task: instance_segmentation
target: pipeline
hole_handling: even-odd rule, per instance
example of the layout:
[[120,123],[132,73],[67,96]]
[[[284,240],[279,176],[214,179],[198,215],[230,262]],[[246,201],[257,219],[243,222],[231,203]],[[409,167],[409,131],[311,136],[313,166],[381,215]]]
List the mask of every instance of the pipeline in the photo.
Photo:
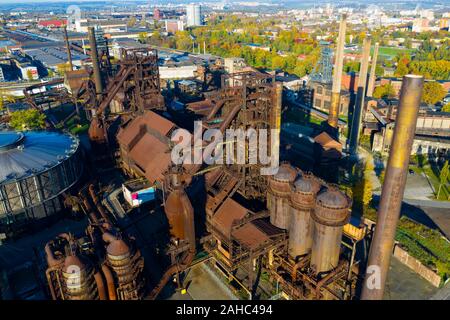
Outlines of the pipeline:
[[95,206],[105,222],[110,225],[111,223],[108,215],[105,209],[99,199],[95,191],[95,188],[93,184],[90,184],[89,187],[89,192]]
[[100,272],[98,270],[94,275],[94,277],[98,291],[99,299],[102,300],[107,300],[107,297],[105,288],[103,278]]
[[108,293],[109,300],[117,300],[116,291],[116,287],[115,285],[113,276],[110,269],[107,265],[104,264],[103,263],[101,268],[106,280],[107,285]]

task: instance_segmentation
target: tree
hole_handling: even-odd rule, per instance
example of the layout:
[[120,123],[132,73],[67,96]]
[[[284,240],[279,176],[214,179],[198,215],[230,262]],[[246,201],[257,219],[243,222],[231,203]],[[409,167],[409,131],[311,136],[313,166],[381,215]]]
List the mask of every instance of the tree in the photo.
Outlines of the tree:
[[428,104],[434,105],[445,97],[447,92],[446,91],[440,83],[432,81],[434,82],[425,82],[423,90],[422,101]]
[[437,195],[437,199],[440,199],[440,194],[442,190],[442,187],[447,184],[450,171],[449,164],[448,160],[447,160],[444,165],[440,172],[439,178],[440,182],[438,191]]
[[128,27],[132,27],[136,25],[137,19],[136,21],[136,17],[132,16],[134,17],[132,17],[128,20],[127,25]]
[[450,113],[450,103],[448,103],[442,107],[442,112],[446,112]]
[[390,83],[388,83],[383,85],[382,85],[375,88],[373,95],[374,98],[379,99],[389,99],[395,96],[395,91],[393,87]]
[[142,43],[145,43],[147,41],[148,37],[148,33],[146,32],[140,32],[138,36],[138,40]]
[[30,130],[41,129],[45,128],[45,116],[46,115],[35,109],[30,109],[26,110],[21,110],[13,112],[11,114],[9,125],[14,129],[19,131],[26,130]]
[[5,103],[10,103],[15,102],[15,97],[3,90],[0,90],[0,110],[4,109]]
[[353,179],[354,180],[353,187],[353,197],[354,201],[355,209],[359,211],[363,214],[366,212],[372,200],[373,194],[373,186],[371,180],[371,176],[374,169],[372,159],[367,158],[364,164],[358,164],[355,169],[355,173]]
[[33,74],[31,70],[29,68],[27,71],[27,79],[30,81],[34,80],[33,79]]

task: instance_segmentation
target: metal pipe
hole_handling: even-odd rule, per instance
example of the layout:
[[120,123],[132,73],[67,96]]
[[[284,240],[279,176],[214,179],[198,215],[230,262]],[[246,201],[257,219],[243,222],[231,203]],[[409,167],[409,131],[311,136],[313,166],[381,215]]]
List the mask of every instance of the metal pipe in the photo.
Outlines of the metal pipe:
[[360,69],[359,76],[357,92],[353,117],[350,134],[349,148],[350,154],[356,154],[357,149],[360,135],[362,118],[363,111],[365,103],[365,93],[367,78],[368,67],[370,54],[371,40],[365,37],[363,47],[363,52]]
[[116,289],[113,276],[111,272],[111,271],[107,265],[103,264],[102,267],[102,273],[104,274],[106,281],[108,290],[108,294],[109,300],[117,300]]
[[345,40],[346,26],[346,14],[343,14],[341,18],[338,41],[336,49],[336,54],[334,66],[334,75],[333,79],[332,90],[331,103],[329,111],[328,123],[331,127],[336,128],[338,127],[338,123],[340,102],[341,83],[342,79],[343,67],[343,60]]
[[90,185],[89,186],[89,192],[94,204],[96,207],[98,211],[106,223],[110,224],[110,220],[108,215],[102,204],[97,195],[95,191],[95,188],[93,184],[92,184]]
[[88,30],[89,37],[90,51],[91,58],[93,66],[94,81],[97,95],[101,95],[103,92],[103,86],[99,60],[96,41],[95,35],[95,31],[94,27],[89,27]]
[[97,271],[94,275],[94,277],[98,291],[100,301],[101,300],[107,300],[106,292],[103,279],[101,273]]
[[376,67],[378,56],[379,47],[379,43],[376,43],[374,48],[374,52],[373,56],[371,69],[369,79],[367,91],[367,97],[372,97],[373,95],[375,85],[376,71]]
[[64,34],[65,43],[67,51],[68,60],[70,69],[70,71],[73,71],[73,65],[71,52],[70,47],[67,30],[67,26],[64,26],[63,30]]
[[397,117],[384,181],[382,191],[378,212],[378,218],[373,239],[370,250],[366,273],[361,299],[366,300],[381,300],[383,296],[393,248],[394,246],[394,239],[399,217],[406,182],[408,165],[415,133],[417,119],[422,93],[424,80],[423,76],[411,75],[406,75],[403,79]]

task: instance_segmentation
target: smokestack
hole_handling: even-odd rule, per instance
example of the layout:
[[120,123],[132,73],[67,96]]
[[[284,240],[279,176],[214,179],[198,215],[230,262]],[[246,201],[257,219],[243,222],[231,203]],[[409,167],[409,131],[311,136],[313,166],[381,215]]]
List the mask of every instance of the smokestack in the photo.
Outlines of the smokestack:
[[70,47],[67,30],[67,26],[64,26],[63,29],[65,42],[67,53],[70,70],[71,72],[73,69],[72,57]]
[[371,40],[365,37],[363,45],[363,53],[361,61],[356,99],[350,135],[349,150],[351,154],[356,154],[359,140],[363,112],[365,99],[365,93],[367,78],[369,59],[370,56]]
[[376,69],[377,60],[378,56],[379,47],[379,43],[376,43],[374,48],[374,52],[370,74],[368,85],[367,93],[367,97],[372,97],[375,85]]
[[346,14],[343,14],[341,18],[338,40],[336,50],[332,91],[331,104],[329,112],[328,124],[334,128],[338,128],[338,123],[340,100],[341,82],[342,78],[343,66],[343,58],[346,33]]
[[403,80],[397,118],[396,122],[384,182],[378,212],[378,220],[371,246],[361,299],[366,300],[381,300],[383,296],[392,253],[394,244],[394,239],[399,217],[405,186],[410,155],[414,138],[418,113],[423,89],[423,76],[410,75],[406,75]]
[[99,95],[103,93],[103,88],[102,77],[100,67],[98,54],[94,27],[89,27],[88,30],[89,35],[90,53],[93,66],[94,80],[97,95]]

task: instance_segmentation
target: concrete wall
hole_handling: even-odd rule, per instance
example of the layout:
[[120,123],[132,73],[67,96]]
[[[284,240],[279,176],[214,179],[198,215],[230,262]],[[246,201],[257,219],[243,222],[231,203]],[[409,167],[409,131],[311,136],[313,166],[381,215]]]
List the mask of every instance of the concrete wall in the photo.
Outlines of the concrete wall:
[[422,263],[413,257],[408,254],[408,252],[402,249],[397,243],[394,248],[394,256],[402,263],[418,274],[430,283],[436,287],[439,287],[441,280],[440,276],[430,269],[422,264]]

